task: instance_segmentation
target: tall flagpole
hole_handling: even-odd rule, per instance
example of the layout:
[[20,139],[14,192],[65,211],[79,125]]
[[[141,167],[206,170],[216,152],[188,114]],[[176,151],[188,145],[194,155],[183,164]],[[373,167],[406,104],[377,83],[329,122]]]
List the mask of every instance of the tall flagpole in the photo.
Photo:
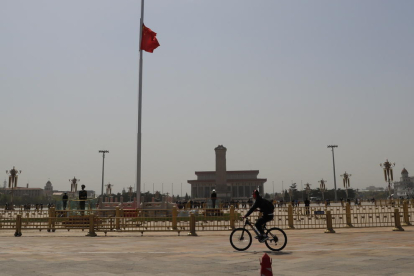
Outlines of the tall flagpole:
[[141,131],[142,109],[142,82],[143,60],[143,53],[141,48],[142,34],[143,30],[144,10],[144,0],[141,0],[141,9],[140,28],[139,51],[140,55],[139,62],[139,85],[138,108],[138,122],[137,145],[137,163],[136,186],[137,208],[141,207],[140,206],[141,200],[141,137]]

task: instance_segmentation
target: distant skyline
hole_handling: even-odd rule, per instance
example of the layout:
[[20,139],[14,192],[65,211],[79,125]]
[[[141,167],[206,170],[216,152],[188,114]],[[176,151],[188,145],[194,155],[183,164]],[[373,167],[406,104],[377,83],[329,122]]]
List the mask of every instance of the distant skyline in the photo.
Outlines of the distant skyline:
[[[266,192],[281,191],[283,180],[285,189],[294,181],[301,190],[301,184],[310,183],[313,189],[319,186],[318,181],[323,178],[329,190],[334,186],[331,150],[326,146],[336,143],[335,155],[337,188],[342,188],[341,173],[349,172],[351,187],[361,189],[369,186],[386,187],[380,162],[395,162],[394,177],[397,181],[404,167],[414,176],[413,136],[414,98],[414,1],[333,1],[161,0],[147,1],[145,5],[145,24],[155,32],[161,46],[152,53],[144,53],[142,153],[142,188],[160,190],[170,193],[174,182],[174,192],[190,193],[190,186],[186,181],[195,178],[195,171],[215,170],[214,147],[224,145],[227,149],[227,170],[260,170],[259,178],[267,178]],[[76,177],[89,190],[101,191],[102,157],[98,150],[108,150],[105,160],[105,184],[111,182],[116,193],[136,182],[136,151],[140,1],[81,0],[65,1],[39,0],[0,0],[0,61],[1,124],[0,167],[6,180],[6,171],[15,167],[23,172],[19,178],[19,186],[43,187],[49,178],[55,189],[70,190],[70,178]]]

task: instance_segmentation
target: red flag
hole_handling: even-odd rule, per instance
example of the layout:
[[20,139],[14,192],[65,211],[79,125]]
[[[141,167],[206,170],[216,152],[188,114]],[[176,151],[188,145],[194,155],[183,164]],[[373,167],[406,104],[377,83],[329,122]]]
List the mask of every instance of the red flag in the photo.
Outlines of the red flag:
[[143,24],[142,37],[141,45],[141,49],[148,52],[153,53],[153,49],[154,51],[160,45],[156,37],[156,33],[152,31],[152,30],[148,28]]

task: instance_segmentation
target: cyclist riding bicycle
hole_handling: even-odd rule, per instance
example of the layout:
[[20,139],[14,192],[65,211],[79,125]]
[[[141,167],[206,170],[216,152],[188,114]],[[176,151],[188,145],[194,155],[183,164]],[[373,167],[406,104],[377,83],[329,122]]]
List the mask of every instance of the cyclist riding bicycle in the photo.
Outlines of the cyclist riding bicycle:
[[267,238],[267,237],[264,233],[264,231],[263,226],[269,221],[273,220],[273,216],[274,208],[273,204],[267,200],[262,198],[260,195],[258,190],[254,190],[253,193],[253,198],[255,199],[255,203],[254,204],[246,214],[243,218],[244,219],[250,215],[251,213],[257,209],[260,209],[260,212],[263,214],[261,218],[259,218],[255,224],[256,227],[260,234],[260,235],[256,237],[260,242],[264,242]]

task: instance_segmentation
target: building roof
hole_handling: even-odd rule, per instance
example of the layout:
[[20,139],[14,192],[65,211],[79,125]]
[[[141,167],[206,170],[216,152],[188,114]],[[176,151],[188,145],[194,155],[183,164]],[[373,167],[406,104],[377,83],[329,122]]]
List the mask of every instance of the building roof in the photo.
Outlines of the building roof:
[[[241,174],[239,173],[248,174],[258,174],[259,172],[259,170],[239,170],[237,171],[226,171],[227,174]],[[196,176],[197,175],[202,174],[214,174],[217,172],[215,171],[195,171]]]
[[[240,183],[251,182],[263,182],[263,183],[267,181],[267,179],[257,178],[253,179],[226,179],[227,183],[235,183],[242,182]],[[187,180],[187,182],[191,184],[196,183],[207,183],[212,182],[210,183],[215,183],[215,179],[207,179],[203,180]]]
[[403,170],[402,169],[401,174],[408,174],[408,172],[404,167]]
[[[19,187],[15,187],[15,188],[12,189],[14,190],[44,190],[40,188],[33,188]],[[6,188],[6,190],[13,190],[11,189],[13,188]]]

